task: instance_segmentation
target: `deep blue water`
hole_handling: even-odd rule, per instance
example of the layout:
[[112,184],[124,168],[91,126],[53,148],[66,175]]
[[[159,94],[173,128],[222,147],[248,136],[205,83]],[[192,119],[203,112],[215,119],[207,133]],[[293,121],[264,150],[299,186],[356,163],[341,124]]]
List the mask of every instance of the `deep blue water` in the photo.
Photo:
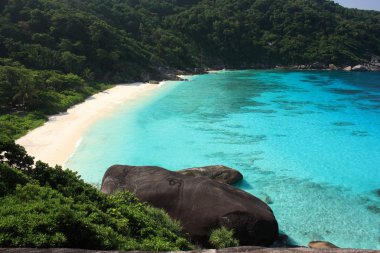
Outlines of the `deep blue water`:
[[88,130],[77,150],[66,165],[77,170],[85,180],[92,183],[99,183],[106,169],[113,164],[146,165],[156,165],[175,170],[189,167],[222,164],[241,170],[245,179],[237,186],[265,200],[269,199],[281,229],[297,244],[304,245],[313,240],[327,240],[341,247],[380,249],[380,197],[375,193],[380,187],[380,73],[320,72],[260,71],[228,71],[192,77],[189,82],[169,82],[149,97],[143,99],[137,104],[126,104],[113,114],[97,123]]

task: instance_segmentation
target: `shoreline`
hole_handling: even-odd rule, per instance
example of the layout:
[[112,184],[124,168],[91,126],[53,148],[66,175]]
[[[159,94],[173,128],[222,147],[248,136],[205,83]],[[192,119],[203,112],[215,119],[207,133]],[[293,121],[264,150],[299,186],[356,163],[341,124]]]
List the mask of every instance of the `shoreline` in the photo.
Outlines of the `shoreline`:
[[207,73],[216,73],[220,71],[227,70],[227,71],[234,70],[283,70],[298,71],[296,70],[305,71],[334,71],[357,72],[380,72],[380,62],[376,61],[377,62],[364,63],[358,64],[344,65],[326,64],[318,62],[307,64],[282,65],[258,64],[247,67],[235,68],[219,67],[215,68],[209,67],[204,70]]
[[[25,135],[15,141],[18,144],[24,147],[29,155],[33,156],[36,161],[40,160],[52,166],[59,165],[64,167],[82,141],[82,136],[89,127],[98,120],[108,115],[107,113],[114,111],[122,103],[135,100],[164,85],[166,80],[155,83],[145,82],[139,82],[124,84],[118,84],[111,88],[95,94],[89,97],[82,103],[72,106],[65,112],[49,116],[48,121],[41,126],[30,131]],[[207,69],[203,73],[181,74],[176,73],[178,77],[186,81],[197,75],[208,74],[217,74],[218,72],[238,70],[236,69]],[[257,69],[259,68],[247,68],[244,70],[279,70],[302,71],[311,71],[315,70],[324,71],[332,71],[355,72],[353,71],[346,71],[342,69],[296,69],[281,67]],[[368,71],[372,73],[377,71]]]
[[24,147],[29,155],[35,157],[35,161],[40,160],[52,166],[59,165],[64,166],[80,144],[84,132],[94,123],[98,120],[106,116],[111,112],[115,110],[123,103],[129,101],[137,100],[155,90],[159,88],[165,82],[160,82],[160,84],[139,83],[121,84],[88,97],[85,101],[70,108],[65,112],[50,116],[45,124],[30,131],[22,137],[16,140],[16,143]]

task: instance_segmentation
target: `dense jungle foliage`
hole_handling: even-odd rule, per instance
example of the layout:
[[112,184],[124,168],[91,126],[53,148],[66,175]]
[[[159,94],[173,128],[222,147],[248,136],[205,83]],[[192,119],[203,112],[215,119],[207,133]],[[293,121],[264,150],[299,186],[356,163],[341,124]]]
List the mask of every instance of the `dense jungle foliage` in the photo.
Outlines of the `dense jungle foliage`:
[[166,67],[177,68],[187,68],[215,65],[237,67],[259,63],[280,64],[308,63],[316,61],[339,64],[364,61],[372,54],[380,55],[380,13],[375,11],[365,11],[344,8],[329,0],[238,0],[234,1],[222,0],[107,0],[5,0],[0,3],[1,18],[0,23],[0,57],[6,57],[22,63],[28,68],[43,70],[47,69],[76,74],[85,79],[91,78],[120,81],[131,79],[139,79],[145,74],[157,72]]
[[49,115],[65,111],[70,107],[85,100],[90,95],[111,86],[93,82],[91,83],[87,82],[82,78],[72,73],[67,73],[51,70],[33,70],[8,59],[0,59],[0,139],[15,139],[24,135],[27,131],[43,124]]
[[34,163],[33,158],[28,156],[23,148],[11,141],[0,141],[0,247],[62,247],[96,249],[117,249],[130,250],[135,249],[155,251],[172,251],[190,249],[190,244],[182,234],[180,224],[170,219],[164,211],[156,209],[138,201],[131,193],[125,192],[109,197],[102,193],[92,186],[83,182],[77,174],[69,170],[64,170],[60,167],[53,168],[41,162]]

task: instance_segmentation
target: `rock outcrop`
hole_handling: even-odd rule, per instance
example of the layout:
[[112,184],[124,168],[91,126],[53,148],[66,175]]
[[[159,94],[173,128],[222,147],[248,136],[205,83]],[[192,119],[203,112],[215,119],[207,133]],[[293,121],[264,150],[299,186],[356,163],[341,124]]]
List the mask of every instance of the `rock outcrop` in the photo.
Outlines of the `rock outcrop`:
[[373,71],[380,71],[380,63],[370,63],[372,64],[357,65],[353,67],[352,66],[352,71],[362,72]]
[[336,65],[332,64],[329,64],[329,69],[332,70],[338,70],[339,69]]
[[213,166],[195,167],[178,171],[176,172],[183,175],[194,176],[192,177],[203,176],[223,183],[230,184],[234,184],[238,182],[243,179],[243,175],[238,171],[229,167],[221,165],[215,165]]
[[332,64],[327,65],[320,63],[316,63],[305,65],[297,65],[285,67],[277,67],[275,68],[285,69],[296,70],[294,69],[301,70],[335,70],[354,71],[358,72],[375,71],[380,71],[380,63],[378,62],[363,63],[363,64],[353,66],[339,66]]
[[308,244],[309,248],[319,249],[323,249],[338,248],[337,246],[329,242],[321,241],[313,241]]
[[367,66],[363,65],[357,65],[353,67],[352,66],[352,71],[368,71],[369,70]]
[[350,66],[346,66],[348,67],[344,67],[343,70],[346,71],[352,71],[352,67]]
[[278,237],[278,225],[270,207],[256,197],[229,185],[212,180],[205,177],[195,177],[181,174],[158,167],[148,166],[132,166],[114,165],[107,170],[102,181],[101,191],[107,194],[111,194],[118,190],[128,190],[135,193],[137,198],[154,206],[166,210],[170,216],[180,221],[185,232],[187,232],[195,242],[206,245],[211,230],[218,227],[224,226],[235,231],[235,235],[242,245],[257,245],[264,246],[271,245]]

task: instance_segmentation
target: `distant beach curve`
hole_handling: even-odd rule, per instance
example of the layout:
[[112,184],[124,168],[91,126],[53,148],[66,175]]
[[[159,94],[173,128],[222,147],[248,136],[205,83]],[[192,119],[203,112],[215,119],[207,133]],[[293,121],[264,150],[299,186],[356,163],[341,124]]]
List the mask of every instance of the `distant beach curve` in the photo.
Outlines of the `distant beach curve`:
[[91,124],[98,120],[117,108],[123,102],[136,100],[143,96],[148,94],[159,87],[159,85],[144,83],[133,83],[131,84],[122,84],[89,97],[86,101],[67,110],[67,112],[51,116],[47,122],[42,126],[31,131],[26,135],[17,140],[16,143],[25,147],[29,155],[34,156],[36,160],[40,160],[52,166],[59,165],[63,166],[80,142],[82,135]]

